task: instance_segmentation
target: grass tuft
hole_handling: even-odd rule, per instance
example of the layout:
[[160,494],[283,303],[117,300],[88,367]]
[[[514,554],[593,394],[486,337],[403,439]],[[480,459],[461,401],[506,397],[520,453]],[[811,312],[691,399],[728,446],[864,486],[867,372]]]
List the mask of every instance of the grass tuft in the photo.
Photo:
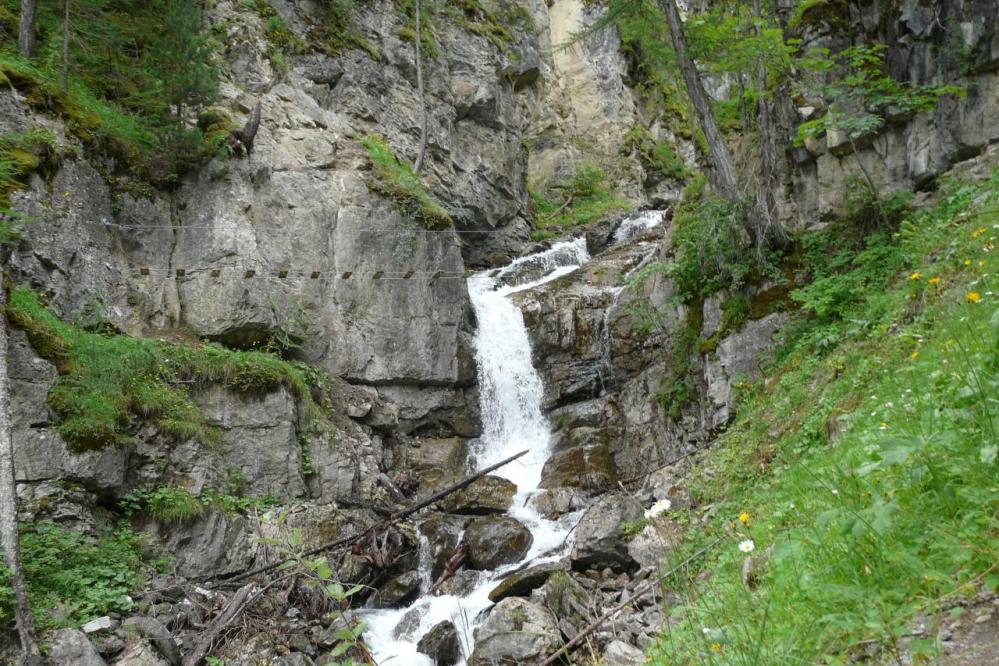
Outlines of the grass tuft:
[[418,222],[428,229],[443,229],[453,225],[453,221],[449,213],[427,191],[420,178],[409,164],[399,159],[384,138],[377,134],[370,134],[360,140],[370,156],[374,176],[368,180],[368,188],[390,199],[395,207],[408,217]]

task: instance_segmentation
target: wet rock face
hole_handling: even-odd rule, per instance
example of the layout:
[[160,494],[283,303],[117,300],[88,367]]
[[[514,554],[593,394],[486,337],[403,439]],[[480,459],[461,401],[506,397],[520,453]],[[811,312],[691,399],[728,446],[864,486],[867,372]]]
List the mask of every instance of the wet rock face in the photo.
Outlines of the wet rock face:
[[474,519],[466,529],[463,539],[468,546],[468,563],[472,568],[482,570],[491,570],[503,565],[520,561],[528,551],[533,541],[533,537],[528,529],[518,521],[507,516],[491,516]]
[[463,656],[460,639],[455,625],[449,621],[444,621],[432,628],[418,643],[418,651],[432,658],[437,666],[452,666],[460,661]]
[[468,661],[469,666],[499,666],[512,663],[521,664],[537,664],[560,646],[561,637],[554,615],[547,609],[517,596],[502,600],[491,610],[485,622],[477,630],[475,636],[475,647]]
[[503,513],[510,508],[517,488],[514,483],[504,478],[491,475],[487,475],[478,480],[465,489],[456,493],[443,504],[446,509],[453,513],[477,515]]

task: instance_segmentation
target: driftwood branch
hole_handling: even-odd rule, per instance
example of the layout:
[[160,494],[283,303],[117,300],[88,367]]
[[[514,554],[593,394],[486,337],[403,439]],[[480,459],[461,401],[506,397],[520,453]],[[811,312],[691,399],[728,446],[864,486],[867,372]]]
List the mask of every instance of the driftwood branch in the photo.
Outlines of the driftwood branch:
[[[464,479],[389,517],[382,525],[389,526],[400,521],[417,512],[440,501],[453,493],[463,489],[470,485],[480,478],[504,466],[526,454],[529,450],[524,450],[482,470]],[[313,556],[322,552],[347,546],[368,533],[370,529],[349,535],[302,553],[303,557]],[[272,570],[291,560],[293,558],[284,558],[280,560],[228,578],[227,582],[237,581]]]
[[219,614],[212,621],[203,635],[190,653],[183,659],[183,666],[197,666],[208,655],[215,640],[219,634],[242,610],[246,605],[255,585],[251,583],[240,588]]
[[467,544],[462,543],[448,560],[443,571],[434,583],[429,589],[427,593],[428,596],[436,595],[445,582],[453,576],[463,563],[466,558],[468,550]]
[[540,666],[551,666],[559,660],[561,656],[580,644],[599,627],[608,620],[656,587],[664,580],[671,576],[676,572],[709,551],[726,537],[719,537],[665,573],[653,579],[636,589],[629,599],[615,606],[589,624],[578,633],[561,648],[546,659]]

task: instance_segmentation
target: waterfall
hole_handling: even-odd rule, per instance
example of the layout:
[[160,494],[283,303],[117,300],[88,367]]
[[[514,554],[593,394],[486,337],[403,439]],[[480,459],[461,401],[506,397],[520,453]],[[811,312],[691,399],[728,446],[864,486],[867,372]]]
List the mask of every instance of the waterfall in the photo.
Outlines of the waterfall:
[[663,210],[650,210],[637,213],[623,220],[614,233],[612,241],[614,245],[619,244],[645,233],[662,223],[665,219],[667,211]]
[[379,664],[432,666],[432,661],[415,649],[420,638],[437,624],[448,619],[454,623],[468,657],[473,647],[474,633],[483,612],[492,605],[487,596],[506,573],[530,563],[555,560],[564,555],[570,530],[578,516],[571,515],[554,522],[541,517],[530,501],[537,492],[543,466],[549,454],[550,426],[542,411],[544,385],[533,366],[530,341],[521,311],[508,297],[515,292],[533,288],[570,273],[590,258],[583,238],[554,244],[549,250],[515,260],[506,267],[477,273],[468,279],[468,291],[478,322],[475,340],[483,434],[473,448],[475,466],[478,470],[526,448],[530,453],[495,472],[517,484],[517,494],[508,515],[520,521],[534,535],[530,550],[521,561],[481,575],[479,584],[463,598],[452,595],[422,596],[407,608],[364,613],[368,628],[364,636]]

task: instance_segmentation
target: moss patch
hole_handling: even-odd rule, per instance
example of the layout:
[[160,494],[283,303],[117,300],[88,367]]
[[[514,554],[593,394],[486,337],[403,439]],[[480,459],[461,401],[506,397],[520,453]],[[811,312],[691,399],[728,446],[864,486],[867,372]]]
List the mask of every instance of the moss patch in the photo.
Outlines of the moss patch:
[[21,286],[11,291],[8,315],[13,323],[26,332],[33,347],[40,355],[56,364],[60,375],[47,400],[61,419],[57,430],[73,447],[84,450],[131,442],[136,421],[150,420],[167,436],[177,441],[196,439],[209,446],[219,442],[220,431],[206,423],[205,415],[190,397],[190,389],[218,382],[242,392],[269,392],[283,386],[304,402],[312,417],[325,422],[325,413],[312,397],[313,388],[320,394],[321,374],[301,364],[292,363],[265,352],[230,350],[215,344],[175,344],[149,339],[87,331],[63,322],[47,309],[34,291]]
[[377,134],[371,134],[361,140],[369,155],[372,167],[372,176],[367,182],[370,189],[390,199],[395,207],[410,219],[418,222],[428,229],[443,229],[454,225],[450,215],[437,200],[431,196],[411,166],[397,157],[385,139]]

